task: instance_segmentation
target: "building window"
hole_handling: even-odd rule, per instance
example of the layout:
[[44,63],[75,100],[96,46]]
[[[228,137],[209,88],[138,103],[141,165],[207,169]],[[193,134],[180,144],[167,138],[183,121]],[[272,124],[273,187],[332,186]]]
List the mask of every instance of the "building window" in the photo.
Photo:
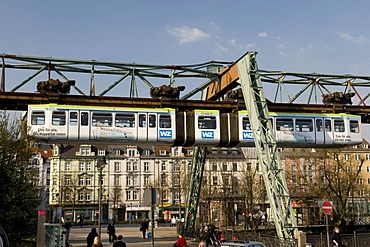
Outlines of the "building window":
[[131,201],[132,199],[132,191],[126,191],[126,199],[127,201]]
[[137,191],[132,191],[132,194],[133,200],[138,200],[138,195]]
[[128,171],[128,172],[132,170],[131,163],[132,162],[127,162],[126,165],[126,171]]
[[162,155],[166,155],[166,150],[160,150],[159,154]]
[[217,176],[213,176],[212,179],[213,185],[218,185],[218,180]]
[[91,195],[92,194],[88,193],[84,196],[86,196],[86,201],[89,202],[91,201]]
[[68,161],[68,163],[65,163],[65,171],[71,171],[71,165]]
[[174,148],[174,156],[179,156],[179,149],[178,148]]
[[162,174],[161,177],[161,186],[166,186],[168,183],[167,179],[167,175],[166,174]]
[[118,176],[114,176],[114,186],[119,186],[120,184],[120,177]]
[[366,160],[370,160],[370,154],[366,154]]
[[90,148],[81,148],[81,154],[82,156],[86,156],[90,155]]
[[360,160],[360,154],[355,154],[355,158],[356,160]]
[[174,162],[174,171],[179,172],[180,170],[180,165],[177,161],[175,164]]
[[135,150],[128,150],[128,156],[130,157],[134,157],[135,155]]
[[126,186],[132,186],[133,181],[133,177],[131,176],[126,176]]
[[346,161],[350,160],[350,155],[349,154],[345,154],[344,157],[344,158]]
[[89,186],[91,185],[91,178],[86,178],[86,185]]
[[133,178],[133,185],[136,186],[138,185],[138,178],[139,177],[135,176]]
[[150,181],[149,176],[144,176],[144,186],[148,186]]
[[144,171],[149,171],[149,162],[144,162]]
[[175,176],[173,180],[173,185],[175,186],[179,186],[180,182],[180,178],[177,176]]
[[79,169],[80,173],[82,171],[84,171],[84,163],[80,162],[82,163],[79,163]]
[[114,171],[116,171],[116,172],[120,171],[120,162],[114,162]]
[[133,171],[137,171],[138,170],[138,166],[136,161],[134,162],[133,163]]
[[121,155],[121,150],[119,149],[113,149],[113,154],[117,156]]
[[193,155],[193,150],[189,150],[187,151],[188,155]]
[[105,150],[99,149],[98,152],[98,156],[104,156],[105,154]]
[[212,164],[212,169],[213,171],[217,171],[217,164],[215,163]]
[[91,171],[91,164],[92,163],[88,162],[86,164],[86,171]]
[[53,162],[53,170],[55,173],[58,169],[58,165],[57,162]]
[[223,171],[227,171],[228,170],[227,165],[228,164],[224,163],[222,164],[223,170]]
[[188,167],[188,172],[191,172],[192,168],[192,162],[189,162],[187,163]]
[[70,177],[66,177],[65,180],[65,184],[66,186],[70,185],[70,179],[71,181]]
[[367,173],[370,173],[370,166],[367,166]]
[[85,185],[84,184],[84,178],[80,177],[79,180],[79,186]]
[[84,194],[83,193],[79,193],[78,195],[78,199],[79,201],[83,201],[84,199]]
[[167,164],[166,166],[165,162],[162,162],[161,166],[161,170],[164,171],[168,170],[167,169]]
[[237,167],[238,169],[237,163],[233,163],[233,171],[237,171],[238,170]]

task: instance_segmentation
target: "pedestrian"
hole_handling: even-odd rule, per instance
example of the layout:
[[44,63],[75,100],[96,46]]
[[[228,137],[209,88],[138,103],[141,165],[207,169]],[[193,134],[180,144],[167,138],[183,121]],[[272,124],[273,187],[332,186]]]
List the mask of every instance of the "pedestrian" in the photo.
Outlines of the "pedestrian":
[[69,219],[67,218],[66,222],[64,224],[65,229],[66,233],[66,242],[68,242],[70,233],[71,225],[71,223]]
[[174,245],[174,247],[188,247],[187,243],[185,239],[185,237],[184,239],[182,234],[181,232],[178,236],[178,238]]
[[102,243],[101,242],[99,237],[97,235],[94,239],[94,241],[92,245],[92,247],[103,247]]
[[107,227],[107,232],[109,235],[109,243],[113,243],[114,241],[115,231],[116,233],[115,227],[113,223],[114,222],[109,222],[109,223]]
[[91,247],[93,245],[95,237],[99,236],[98,235],[96,229],[97,228],[92,228],[89,234],[88,234],[86,239],[87,243],[87,247]]
[[148,229],[149,224],[148,223],[147,221],[143,221],[141,224],[140,231],[142,231],[143,239],[147,238],[146,237],[146,232]]
[[79,221],[78,221],[81,228],[83,227],[84,219],[84,215],[82,214],[80,214],[79,219]]
[[118,235],[117,237],[117,241],[113,244],[113,247],[126,247],[126,243],[123,241],[123,237],[122,235]]
[[339,227],[335,227],[332,235],[332,240],[333,246],[337,246],[341,247],[342,245],[341,240],[340,231]]

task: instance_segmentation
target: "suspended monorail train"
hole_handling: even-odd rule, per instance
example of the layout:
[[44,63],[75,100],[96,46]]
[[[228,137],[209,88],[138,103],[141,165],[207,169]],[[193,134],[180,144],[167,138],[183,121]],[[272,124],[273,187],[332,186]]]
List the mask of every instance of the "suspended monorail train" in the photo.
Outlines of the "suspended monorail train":
[[[224,147],[241,146],[254,146],[254,139],[247,111],[243,110],[235,113],[224,113],[217,110],[198,109],[187,111],[180,111],[170,108],[142,108],[108,107],[52,104],[41,104],[37,105],[29,105],[27,119],[30,133],[40,140],[55,143],[67,143],[74,142],[83,143],[96,142],[119,143],[164,143],[177,146],[220,146]],[[278,145],[284,147],[332,147],[356,145],[362,143],[360,116],[346,114],[302,113],[281,113],[269,112],[270,118],[274,131],[275,138]]]

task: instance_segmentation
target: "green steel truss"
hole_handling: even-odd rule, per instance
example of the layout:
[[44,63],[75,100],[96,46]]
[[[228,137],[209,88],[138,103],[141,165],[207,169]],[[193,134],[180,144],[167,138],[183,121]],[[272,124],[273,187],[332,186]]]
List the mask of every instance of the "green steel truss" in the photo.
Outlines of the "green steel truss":
[[267,102],[265,98],[261,81],[258,71],[255,52],[248,52],[238,63],[238,70],[240,83],[254,136],[255,144],[258,157],[262,168],[262,172],[273,218],[278,236],[281,241],[286,240],[294,240],[297,227],[296,219],[294,214],[290,197],[276,142],[275,138],[273,134],[272,124],[270,120],[267,106]]

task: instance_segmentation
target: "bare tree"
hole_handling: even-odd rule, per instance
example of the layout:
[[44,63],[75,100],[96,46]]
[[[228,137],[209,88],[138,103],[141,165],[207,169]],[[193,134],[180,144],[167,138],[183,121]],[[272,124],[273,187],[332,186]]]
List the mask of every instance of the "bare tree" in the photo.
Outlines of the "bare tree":
[[65,205],[70,205],[72,208],[72,221],[76,221],[75,213],[75,208],[78,201],[78,196],[81,189],[79,185],[79,178],[77,174],[68,174],[64,173],[60,178],[60,191],[61,195],[60,195],[62,200],[61,203]]

